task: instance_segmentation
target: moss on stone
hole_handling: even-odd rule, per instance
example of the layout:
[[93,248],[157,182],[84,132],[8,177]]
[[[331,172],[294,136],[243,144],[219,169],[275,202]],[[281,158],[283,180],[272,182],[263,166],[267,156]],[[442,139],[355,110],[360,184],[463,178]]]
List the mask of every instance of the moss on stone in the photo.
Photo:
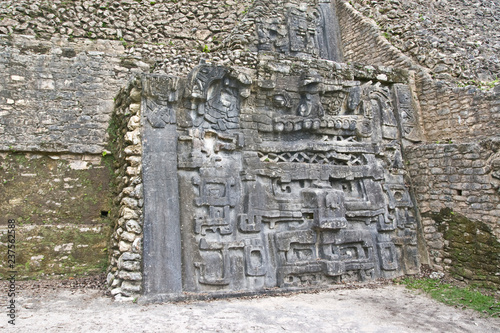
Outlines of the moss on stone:
[[[6,227],[8,219],[14,219],[16,223],[16,268],[19,279],[30,279],[65,276],[74,276],[105,271],[107,264],[107,251],[112,215],[112,191],[110,183],[113,175],[112,169],[113,157],[104,155],[101,159],[93,157],[94,163],[82,160],[80,155],[76,160],[60,155],[51,156],[11,152],[0,155],[0,209],[3,217],[0,221],[1,243],[7,244]],[[5,276],[9,270],[3,261],[0,265],[0,277]]]
[[21,225],[66,224],[85,224],[102,223],[101,215],[111,210],[112,198],[110,189],[111,171],[102,158],[100,165],[89,165],[87,169],[78,170],[71,167],[70,161],[59,159],[53,159],[48,156],[40,155],[30,155],[18,153],[8,153],[0,157],[0,208],[5,218],[0,221],[0,226],[7,224],[7,218],[15,219]]
[[[15,269],[18,279],[52,278],[84,275],[104,272],[107,265],[107,244],[110,234],[109,222],[102,225],[89,226],[59,225],[16,227],[16,262]],[[2,264],[0,268],[0,278],[5,277],[11,269]],[[2,243],[7,243],[7,235],[4,231],[0,237]]]
[[445,240],[448,241],[448,245],[444,247],[446,257],[452,260],[450,267],[450,273],[460,278],[464,278],[480,285],[487,287],[497,288],[500,283],[500,244],[492,232],[491,228],[486,224],[480,221],[473,221],[462,215],[454,212],[447,207],[436,214],[432,214],[432,217],[438,226],[438,230],[442,233]]

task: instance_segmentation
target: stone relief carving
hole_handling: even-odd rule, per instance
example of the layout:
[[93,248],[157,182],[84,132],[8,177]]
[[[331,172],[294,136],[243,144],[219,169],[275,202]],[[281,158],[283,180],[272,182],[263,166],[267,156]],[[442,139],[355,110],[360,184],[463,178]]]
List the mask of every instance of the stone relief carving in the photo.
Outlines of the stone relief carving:
[[172,107],[168,103],[165,105],[151,101],[150,100],[148,104],[147,102],[145,113],[148,120],[152,127],[159,128],[164,128],[168,124],[176,124],[176,119],[175,112]]
[[316,8],[312,8],[304,3],[299,5],[289,4],[283,9],[284,15],[280,17],[266,18],[260,19],[256,24],[256,31],[258,44],[256,48],[260,51],[272,51],[290,55],[305,57],[317,57],[337,61],[342,61],[342,54],[339,41],[341,36],[337,36],[338,24],[335,14],[335,6],[329,1],[321,1]]
[[246,75],[242,73],[237,77],[231,75],[225,67],[219,67],[202,65],[195,69],[190,75],[188,82],[188,88],[186,91],[191,100],[192,120],[195,127],[218,130],[235,129],[239,127],[240,101],[242,97],[247,97],[249,92],[247,86],[252,82]]
[[[170,171],[176,175],[179,185],[179,204],[183,259],[182,281],[184,291],[196,292],[254,290],[275,287],[302,287],[394,276],[418,270],[415,214],[410,195],[404,181],[404,166],[402,162],[400,124],[396,115],[405,105],[411,113],[411,104],[397,93],[393,85],[336,78],[326,71],[310,70],[291,72],[258,68],[253,73],[203,64],[195,69],[186,82],[182,100],[174,105],[153,100],[147,102],[150,107],[148,122],[159,131],[163,131],[161,123],[177,119],[177,169]],[[309,43],[313,25],[302,12],[294,33],[298,43]],[[402,84],[397,91],[404,91]]]
[[179,78],[154,76],[149,79],[145,87],[145,93],[150,95],[152,98],[147,99],[144,110],[144,114],[151,126],[155,128],[163,128],[168,124],[176,124],[176,115],[172,105],[179,99],[178,91],[182,89]]
[[402,137],[410,141],[416,142],[421,141],[418,129],[418,121],[412,104],[411,91],[407,85],[399,84],[395,84],[393,88],[396,96],[395,100],[400,119],[400,124],[402,128]]

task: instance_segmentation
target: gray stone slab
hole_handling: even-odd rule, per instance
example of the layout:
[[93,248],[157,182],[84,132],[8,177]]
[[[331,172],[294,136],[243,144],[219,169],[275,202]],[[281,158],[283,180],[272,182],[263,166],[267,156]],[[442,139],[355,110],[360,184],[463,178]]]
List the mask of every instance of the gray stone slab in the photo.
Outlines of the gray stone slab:
[[144,294],[150,294],[173,293],[182,291],[181,266],[181,248],[179,214],[179,197],[177,173],[177,138],[176,125],[166,125],[162,128],[154,128],[147,123],[144,125],[143,155],[144,209]]

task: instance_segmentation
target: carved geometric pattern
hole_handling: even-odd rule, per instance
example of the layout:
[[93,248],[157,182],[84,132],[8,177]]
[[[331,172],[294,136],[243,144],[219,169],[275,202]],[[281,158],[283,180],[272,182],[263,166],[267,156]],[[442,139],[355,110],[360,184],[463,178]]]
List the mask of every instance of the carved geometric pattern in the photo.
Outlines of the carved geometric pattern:
[[346,136],[336,135],[338,136],[333,136],[327,141],[340,142],[358,142],[359,140],[359,138],[355,136]]
[[343,154],[335,152],[318,153],[306,152],[301,152],[269,153],[257,152],[261,162],[272,162],[277,163],[281,162],[292,163],[300,163],[323,164],[335,165],[356,166],[364,165],[366,163],[362,155],[347,154]]

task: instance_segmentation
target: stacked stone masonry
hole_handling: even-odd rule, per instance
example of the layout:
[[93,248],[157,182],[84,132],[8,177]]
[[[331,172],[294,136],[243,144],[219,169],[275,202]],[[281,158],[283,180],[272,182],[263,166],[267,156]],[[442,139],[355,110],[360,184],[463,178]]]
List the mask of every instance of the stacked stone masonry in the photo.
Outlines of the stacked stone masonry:
[[185,49],[207,46],[212,50],[217,48],[225,37],[246,13],[252,1],[238,1],[228,0],[224,1],[202,0],[152,1],[121,0],[117,1],[83,0],[65,1],[61,0],[45,1],[7,0],[0,3],[0,34],[12,34],[35,35],[42,39],[49,40],[55,37],[83,38],[105,40],[118,40],[135,45],[146,43],[154,43],[172,47],[173,42],[177,48]]
[[485,287],[496,289],[500,281],[500,244],[489,225],[479,220],[471,220],[463,215],[445,207],[438,213],[430,213],[424,214],[423,223],[433,270],[444,271],[451,274],[456,278]]
[[410,147],[405,150],[405,157],[422,217],[423,230],[434,269],[450,272],[457,277],[492,287],[498,285],[500,274],[499,238],[500,238],[500,142],[498,138],[468,144],[427,144]]
[[[124,48],[116,43],[103,42],[95,43],[69,43],[62,40],[60,45],[23,36],[16,36],[12,38],[1,37],[2,47],[0,51],[0,67],[2,71],[0,97],[0,131],[2,135],[1,150],[63,152],[100,154],[106,147],[106,132],[113,100],[115,87],[122,85],[129,69],[120,67],[119,53]],[[112,49],[116,50],[116,55],[112,55]],[[102,49],[107,49],[109,53],[104,53]]]
[[114,199],[118,207],[118,219],[113,232],[110,245],[110,259],[107,279],[108,285],[112,288],[111,293],[117,299],[133,299],[139,295],[142,289],[142,249],[143,227],[143,213],[142,164],[141,160],[142,152],[141,107],[141,82],[140,78],[134,78],[116,97],[112,123],[115,130],[112,140],[113,153],[116,159],[116,180],[118,196]]
[[446,0],[428,1],[424,0],[410,1],[401,0],[390,1],[354,0],[349,2],[357,10],[365,16],[376,21],[384,37],[392,44],[411,58],[420,65],[430,70],[435,79],[464,84],[472,84],[485,85],[498,79],[498,74],[500,70],[500,33],[498,29],[498,22],[500,15],[500,7],[494,1],[478,0],[463,1],[457,0]]
[[[477,268],[463,268],[471,263],[452,253],[457,244],[446,226],[469,229],[474,225],[474,243],[489,244],[499,238],[498,141],[500,122],[500,88],[495,87],[498,71],[498,9],[488,1],[475,0],[471,4],[453,0],[425,1],[397,1],[336,0],[330,8],[330,1],[205,0],[151,1],[120,0],[112,1],[46,1],[9,0],[0,2],[0,146],[4,166],[17,156],[49,155],[77,167],[86,160],[92,188],[99,188],[104,160],[112,155],[116,161],[116,212],[107,204],[73,223],[104,224],[98,215],[109,211],[117,221],[109,248],[110,264],[108,279],[117,298],[132,299],[144,292],[142,270],[143,211],[142,174],[142,134],[144,101],[139,72],[187,77],[200,62],[210,65],[244,69],[245,76],[257,69],[259,75],[266,75],[292,65],[298,71],[332,69],[332,60],[345,61],[350,65],[334,64],[335,71],[365,84],[379,82],[382,86],[406,84],[412,99],[412,113],[403,115],[401,155],[410,174],[418,205],[423,215],[425,237],[435,269],[449,271],[471,281],[485,274],[498,275],[499,267],[493,267],[486,273]],[[239,125],[244,132],[262,128],[273,131],[305,126],[304,122],[281,123],[262,115],[242,114]],[[69,179],[62,196],[76,199],[88,184]],[[71,209],[59,215],[56,207],[36,217],[45,223],[61,223],[61,217],[71,215]],[[259,158],[273,162],[289,158],[287,154],[261,151]],[[42,194],[33,193],[24,181],[19,183],[19,193],[31,193],[27,200],[37,200]],[[2,173],[4,193],[12,191],[11,170]],[[338,35],[321,26],[335,27],[328,18],[333,12],[338,16]],[[320,157],[306,153],[300,158],[314,165]],[[49,169],[54,178],[66,179],[63,169]],[[288,105],[291,101],[285,94],[275,101],[276,105]],[[258,89],[273,89],[272,77]],[[208,112],[203,121],[211,125],[217,123]],[[21,180],[27,174],[44,175],[44,170],[21,173]],[[337,40],[338,52],[324,40]],[[91,200],[106,202],[109,193]],[[444,208],[464,218],[457,220]],[[328,128],[328,123],[319,122],[319,128]],[[443,29],[431,30],[437,24],[443,24]],[[323,161],[331,162],[332,156],[323,156]],[[480,281],[499,282],[481,277]],[[31,258],[34,268],[39,260]],[[19,171],[26,166],[19,162]],[[488,247],[489,254],[496,249]]]
[[448,208],[455,212],[460,213],[474,220],[482,221],[491,227],[496,237],[500,237],[500,210],[499,173],[498,169],[500,164],[499,143],[498,139],[483,141],[479,143],[459,144],[428,144],[409,147],[405,150],[405,158],[408,164],[408,168],[421,213],[438,213],[444,208]]

